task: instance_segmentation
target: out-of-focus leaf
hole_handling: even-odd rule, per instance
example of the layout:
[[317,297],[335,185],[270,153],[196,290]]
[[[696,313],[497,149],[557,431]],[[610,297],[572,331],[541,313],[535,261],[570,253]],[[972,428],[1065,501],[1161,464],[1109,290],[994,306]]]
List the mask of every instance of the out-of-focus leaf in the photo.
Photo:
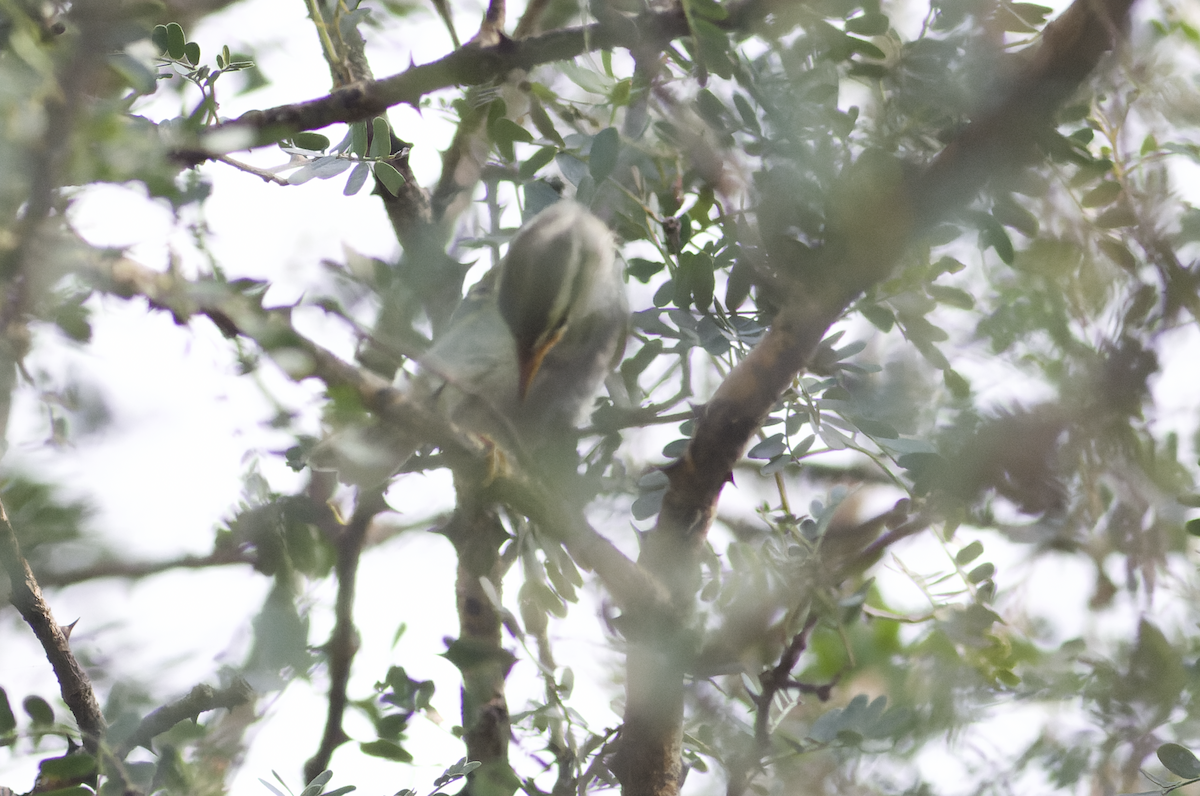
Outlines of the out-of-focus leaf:
[[620,145],[619,135],[615,127],[608,127],[596,134],[593,139],[588,166],[591,175],[598,184],[606,179],[616,167]]
[[373,741],[360,743],[360,749],[364,754],[397,762],[406,763],[414,762],[411,754],[398,744],[382,739]]

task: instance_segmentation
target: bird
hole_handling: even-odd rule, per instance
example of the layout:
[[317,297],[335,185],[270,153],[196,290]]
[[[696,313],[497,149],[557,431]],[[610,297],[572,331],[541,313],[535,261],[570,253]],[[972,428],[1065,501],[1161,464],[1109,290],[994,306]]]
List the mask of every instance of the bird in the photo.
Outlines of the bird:
[[[616,243],[608,227],[584,205],[562,198],[533,216],[514,236],[504,258],[469,290],[444,331],[419,358],[415,375],[398,373],[395,387],[465,430],[482,436],[548,476],[574,467],[576,424],[624,350],[630,317],[622,267],[616,257]],[[412,435],[379,422],[365,426],[355,425],[327,433],[306,458],[316,470],[336,470],[341,481],[360,486],[379,486],[402,469],[422,443]]]
[[446,331],[421,358],[416,390],[424,392],[445,416],[467,429],[532,452],[571,441],[575,425],[624,350],[630,316],[622,266],[616,258],[616,243],[608,226],[581,204],[565,198],[540,211],[519,229],[502,261],[469,292]]

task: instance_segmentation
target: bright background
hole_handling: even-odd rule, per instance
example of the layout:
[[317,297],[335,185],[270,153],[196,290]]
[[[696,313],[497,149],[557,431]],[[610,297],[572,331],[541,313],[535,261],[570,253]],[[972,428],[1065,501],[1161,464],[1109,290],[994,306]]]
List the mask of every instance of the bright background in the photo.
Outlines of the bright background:
[[[255,468],[279,491],[293,490],[304,476],[290,472],[276,454],[291,444],[290,436],[269,428],[276,402],[301,410],[312,434],[317,432],[317,386],[293,384],[267,364],[252,377],[241,376],[230,344],[204,319],[182,328],[138,301],[92,298],[93,341],[84,348],[41,326],[27,366],[38,385],[20,390],[10,425],[6,466],[42,477],[97,506],[89,528],[136,559],[157,560],[210,551],[215,527],[232,516],[248,472]],[[367,552],[360,573],[357,623],[363,640],[350,690],[352,698],[364,698],[390,665],[403,665],[412,677],[438,683],[434,704],[444,721],[414,720],[406,746],[418,761],[412,768],[364,757],[347,744],[333,757],[334,785],[355,784],[365,793],[427,788],[434,777],[463,754],[449,728],[458,721],[457,670],[437,654],[457,629],[453,608],[454,561],[449,544],[439,536],[413,530]],[[243,660],[250,641],[250,624],[271,583],[239,566],[194,572],[172,571],[131,584],[103,581],[53,591],[48,597],[60,623],[80,619],[72,640],[84,654],[133,675],[148,673],[169,700]],[[290,304],[320,272],[322,260],[345,261],[345,249],[391,261],[400,253],[380,203],[365,190],[353,198],[341,196],[342,179],[283,188],[218,163],[200,167],[214,187],[204,211],[212,254],[231,276],[271,279],[268,304]],[[328,73],[302,4],[246,0],[187,33],[202,45],[206,60],[224,44],[237,51],[252,45],[271,85],[244,96],[222,95],[222,116],[313,98],[329,85]],[[191,273],[205,262],[182,219],[135,188],[101,185],[77,195],[71,219],[92,244],[125,248],[132,259],[161,270],[173,256]],[[269,715],[252,730],[250,751],[233,784],[233,793],[266,794],[256,779],[277,770],[296,791],[302,764],[316,749],[324,719],[324,675],[318,674],[259,704]],[[559,664],[575,668],[577,688],[573,703],[598,729],[619,723],[608,702],[619,694],[620,659],[604,641],[599,615],[603,596],[593,588],[567,621],[552,624]],[[1073,633],[1097,632],[1086,606],[1092,576],[1075,561],[1024,563],[1022,553],[988,536],[988,554],[1000,571],[999,586],[1010,601],[1032,601]],[[367,33],[370,62],[380,77],[444,56],[452,44],[440,23],[428,12]],[[1163,372],[1152,382],[1161,427],[1183,430],[1194,424],[1200,400],[1189,352],[1200,350],[1200,336],[1194,326],[1174,334]],[[14,703],[31,692],[48,697],[58,690],[43,655],[12,612],[6,612],[0,628],[0,679]],[[74,380],[94,389],[112,414],[110,423],[63,446],[50,444],[51,429],[38,392]],[[432,185],[454,127],[435,107],[420,114],[404,105],[389,112],[398,135],[413,143],[413,167],[421,184]],[[948,783],[979,758],[1002,757],[1026,743],[1036,723],[1008,716],[987,733],[990,747],[923,757],[922,771]],[[404,523],[431,516],[453,501],[448,475],[406,476],[388,496]],[[983,361],[955,363],[982,394],[1001,404],[1015,397],[1009,374],[996,374]],[[592,521],[631,556],[637,551],[625,506],[595,506]],[[332,623],[332,581],[312,588],[312,644],[324,643]],[[527,658],[514,668],[509,705],[514,714],[543,688]],[[31,785],[37,760],[0,754],[0,782],[20,791]],[[922,610],[921,600],[896,571],[884,569],[880,579],[898,605]],[[726,488],[722,509],[744,512],[765,495],[763,484]],[[135,110],[157,121],[179,114],[178,99],[164,91]],[[906,562],[939,561],[944,552],[924,536],[897,550]],[[455,5],[457,29],[465,41],[478,26],[482,4],[466,0]],[[266,148],[243,158],[260,166],[282,165],[287,155]],[[362,741],[373,737],[369,725],[349,711],[346,729]],[[686,792],[714,792],[720,784],[710,777],[692,776]],[[1167,625],[1184,617],[1170,605],[1158,605],[1156,619]],[[321,340],[349,357],[348,338]],[[639,443],[639,452],[654,461],[655,440]],[[649,306],[649,294],[633,293],[634,310]],[[1127,601],[1123,631],[1140,607]],[[394,648],[391,642],[401,621],[408,627]],[[870,332],[854,325],[846,341]],[[323,131],[336,142],[344,129]]]

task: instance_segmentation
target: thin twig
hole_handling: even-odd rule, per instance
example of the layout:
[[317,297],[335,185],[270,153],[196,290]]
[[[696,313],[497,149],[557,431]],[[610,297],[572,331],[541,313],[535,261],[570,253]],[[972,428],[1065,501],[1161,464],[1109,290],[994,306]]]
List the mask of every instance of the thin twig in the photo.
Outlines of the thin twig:
[[208,685],[196,685],[185,697],[156,709],[144,718],[133,733],[119,745],[115,753],[117,759],[122,760],[138,747],[150,749],[154,738],[166,732],[180,722],[189,719],[194,720],[202,713],[221,708],[230,709],[244,704],[254,697],[254,692],[245,680],[238,677],[227,687],[216,689]]
[[292,184],[286,179],[270,171],[237,160],[226,155],[219,155],[213,158],[219,162],[229,165],[239,170],[253,175],[259,177],[265,181],[286,187],[291,187]]
[[305,781],[310,781],[327,768],[333,752],[348,739],[342,725],[347,701],[347,689],[353,659],[358,649],[358,634],[353,621],[357,573],[367,531],[374,517],[388,509],[381,490],[377,489],[360,496],[358,505],[351,519],[335,541],[338,588],[335,610],[335,625],[326,648],[330,683],[326,724],[318,750],[305,764]]
[[131,562],[116,560],[102,561],[87,567],[72,570],[43,572],[39,582],[46,587],[62,587],[104,578],[117,578],[136,580],[176,569],[199,569],[240,564],[254,564],[255,556],[240,550],[219,550],[204,556],[187,556],[163,561]]

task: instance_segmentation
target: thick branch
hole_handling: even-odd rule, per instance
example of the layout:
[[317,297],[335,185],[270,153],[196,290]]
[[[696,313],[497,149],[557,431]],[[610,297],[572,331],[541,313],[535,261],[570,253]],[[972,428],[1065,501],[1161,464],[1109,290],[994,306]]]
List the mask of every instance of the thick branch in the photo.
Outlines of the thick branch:
[[62,698],[74,716],[82,736],[85,749],[94,755],[98,751],[107,726],[89,679],[71,650],[66,634],[54,618],[42,595],[40,588],[20,550],[18,540],[5,511],[4,506],[0,503],[0,559],[11,582],[11,601],[39,640],[60,684]]
[[204,146],[198,151],[180,151],[175,154],[186,162],[200,162],[216,154],[270,143],[292,132],[322,128],[334,123],[359,121],[378,115],[391,106],[406,103],[416,106],[424,95],[454,86],[483,84],[517,69],[529,70],[538,65],[571,59],[586,52],[615,47],[632,47],[646,39],[667,40],[687,34],[686,22],[681,12],[646,13],[624,25],[595,24],[555,31],[519,41],[506,38],[492,47],[463,47],[432,63],[415,66],[399,74],[378,80],[346,86],[315,100],[249,112],[207,131]]

